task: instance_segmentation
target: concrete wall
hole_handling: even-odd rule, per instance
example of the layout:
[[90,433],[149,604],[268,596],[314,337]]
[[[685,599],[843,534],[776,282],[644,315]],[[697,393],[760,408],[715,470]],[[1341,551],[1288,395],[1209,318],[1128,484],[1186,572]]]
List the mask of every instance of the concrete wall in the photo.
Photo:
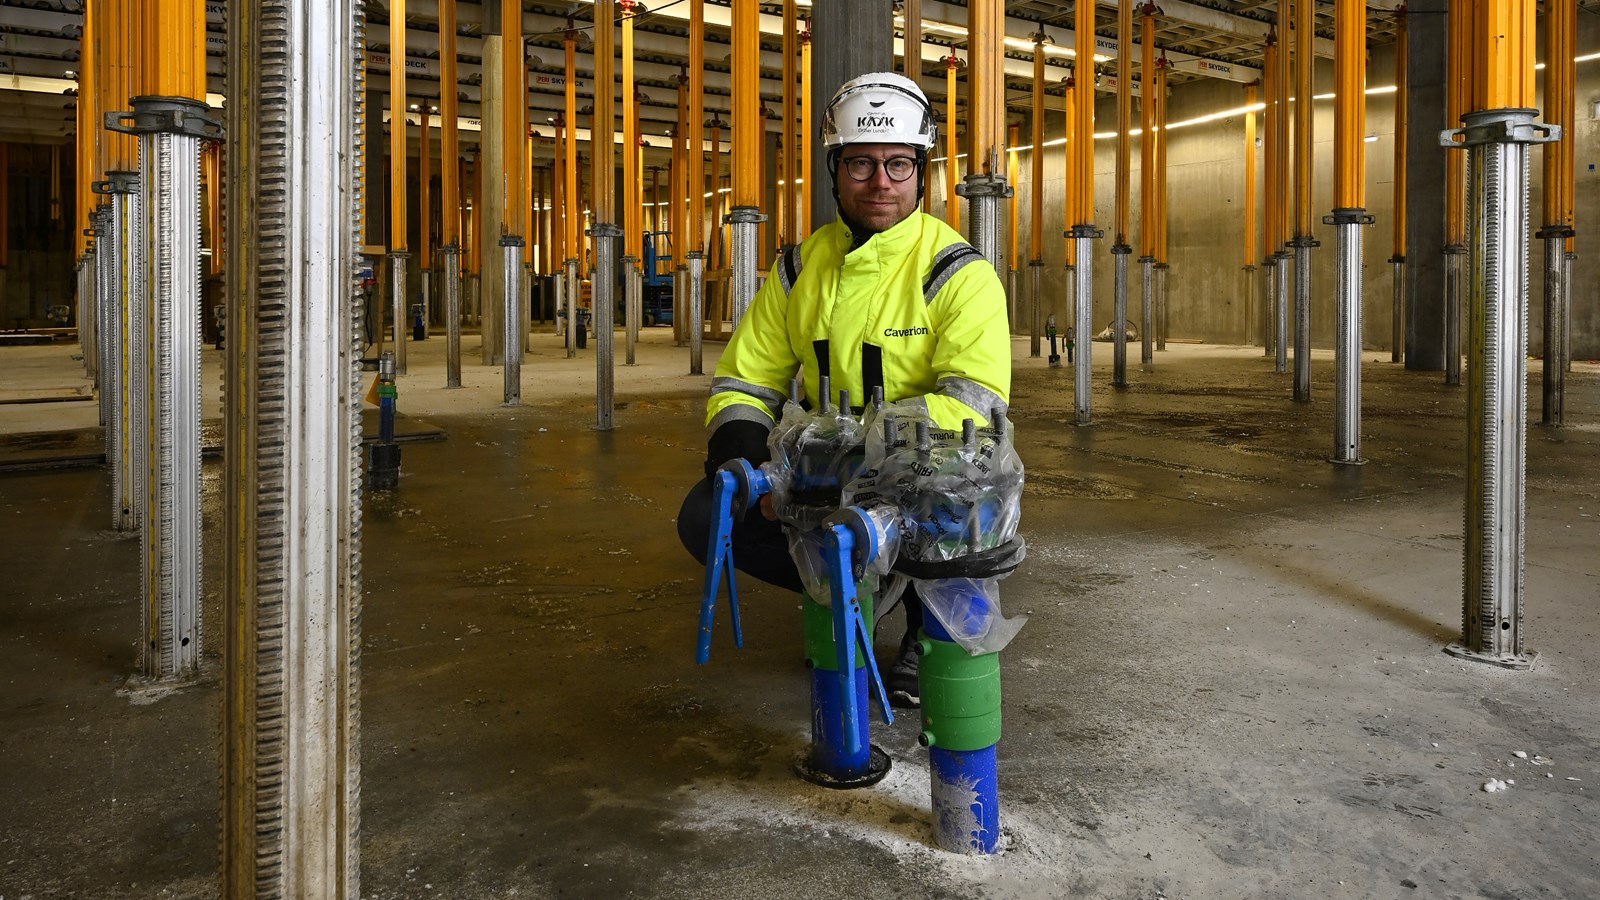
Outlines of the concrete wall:
[[[1243,344],[1251,333],[1244,267],[1244,117],[1240,115],[1171,131],[1169,141],[1170,339]],[[1600,100],[1600,61],[1578,64],[1576,210],[1578,257],[1573,266],[1573,350],[1576,358],[1600,358],[1600,153],[1600,123],[1589,116],[1594,100]],[[1392,306],[1394,95],[1368,95],[1366,156],[1366,207],[1376,222],[1363,230],[1365,347],[1378,352],[1391,346]],[[1320,221],[1333,207],[1333,101],[1317,100],[1314,121],[1313,237],[1323,243],[1313,251],[1312,346],[1330,348],[1334,337],[1333,265],[1334,229]],[[1046,309],[1066,323],[1063,231],[1066,227],[1063,205],[1064,153],[1060,146],[1046,148],[1044,236]],[[1113,300],[1114,141],[1096,140],[1095,193],[1096,223],[1108,236],[1095,242],[1095,321],[1097,329],[1112,319]],[[1168,118],[1175,122],[1244,105],[1243,86],[1213,79],[1178,84],[1170,94]],[[1129,318],[1138,321],[1139,145],[1135,135],[1131,150],[1133,181],[1130,204]],[[1542,300],[1542,244],[1530,236],[1530,353],[1539,353]],[[1020,155],[1019,236],[1026,249],[1030,226],[1030,150]],[[1392,45],[1373,50],[1368,71],[1369,87],[1394,84]],[[1532,232],[1542,225],[1542,151],[1533,149]],[[1600,20],[1580,16],[1579,53],[1600,47]],[[1046,116],[1046,141],[1064,136],[1064,120],[1058,97],[1051,97]],[[1096,108],[1096,131],[1115,130],[1115,99],[1102,94]],[[943,170],[936,164],[932,171],[932,214],[944,215]],[[1333,91],[1332,60],[1319,60],[1315,91]],[[1408,152],[1443,157],[1444,148],[1412,138]],[[1438,252],[1438,247],[1408,246],[1410,260]],[[1015,330],[1027,330],[1026,302],[1020,303]],[[1265,178],[1264,160],[1258,157],[1257,178]],[[1264,201],[1264,189],[1258,184],[1257,203]],[[1432,190],[1442,211],[1443,193]],[[1265,300],[1258,284],[1254,303]],[[1412,206],[1412,219],[1425,213]]]

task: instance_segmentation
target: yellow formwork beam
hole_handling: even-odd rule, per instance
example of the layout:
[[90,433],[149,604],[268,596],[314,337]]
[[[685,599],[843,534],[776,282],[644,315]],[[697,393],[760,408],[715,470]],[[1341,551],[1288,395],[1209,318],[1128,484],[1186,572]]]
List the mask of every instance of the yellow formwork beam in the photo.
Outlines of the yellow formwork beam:
[[1167,114],[1168,84],[1169,69],[1163,56],[1157,63],[1154,89],[1156,117],[1155,127],[1156,135],[1156,175],[1155,182],[1156,204],[1156,225],[1157,239],[1155,249],[1156,262],[1168,263],[1168,233],[1169,217],[1168,213]]
[[[1077,168],[1077,206],[1073,220],[1073,225],[1091,225],[1094,221],[1094,153],[1093,136],[1094,114],[1094,67],[1092,53],[1077,57],[1075,68],[1077,92],[1075,140],[1075,164]],[[1095,19],[1094,3],[1081,0],[1075,6],[1075,34],[1093,35]]]
[[[688,194],[690,187],[687,172],[687,151],[690,134],[688,100],[688,77],[686,73],[678,75],[677,101],[678,119],[673,135],[670,181],[671,186],[673,253],[676,262],[683,264],[684,254],[690,246],[688,234]],[[680,332],[674,317],[675,333]]]
[[524,198],[527,105],[525,53],[523,49],[521,3],[501,2],[501,58],[503,67],[502,88],[503,117],[502,142],[503,189],[499,200],[503,205],[502,227],[505,235],[524,236],[527,213]]
[[809,186],[812,170],[812,118],[813,104],[809,98],[812,86],[811,51],[812,39],[808,19],[800,37],[801,61],[801,120],[800,129],[795,141],[799,148],[801,160],[801,179],[805,186],[801,188],[800,239],[808,236],[813,227],[812,191]]
[[223,143],[219,141],[208,141],[203,146],[201,157],[201,168],[206,197],[204,206],[205,228],[209,242],[210,254],[206,272],[212,276],[224,273],[225,251],[225,242],[223,238],[223,221],[222,198],[223,182],[222,161]]
[[733,83],[732,168],[733,192],[731,200],[733,206],[756,207],[761,206],[761,142],[765,132],[765,122],[761,115],[760,80],[760,8],[757,0],[732,0],[732,61]]
[[[1034,35],[1033,82],[1031,120],[1031,176],[1030,205],[1030,259],[1037,262],[1043,259],[1043,238],[1044,134],[1045,57],[1044,48],[1044,36],[1042,32]],[[1020,241],[1013,235],[1013,244],[1020,246]]]
[[1536,105],[1534,68],[1536,61],[1535,43],[1536,35],[1535,21],[1536,3],[1531,0],[1477,0],[1471,4],[1470,49],[1474,63],[1468,98],[1468,111],[1510,108],[1530,108]]
[[[1448,17],[1448,42],[1445,110],[1447,128],[1461,127],[1472,70],[1470,34],[1473,0],[1449,0]],[[1466,195],[1466,153],[1446,153],[1445,216],[1445,241],[1447,246],[1464,247],[1466,242],[1465,209]]]
[[1245,147],[1244,151],[1245,169],[1245,187],[1243,256],[1244,266],[1254,266],[1260,257],[1257,227],[1257,117],[1255,108],[1258,84],[1252,83],[1245,86]]
[[148,11],[142,18],[152,41],[147,47],[146,62],[150,69],[150,78],[138,87],[141,91],[160,96],[185,98],[204,102],[206,98],[205,65],[205,5],[202,0],[144,0]]
[[[1021,253],[1021,242],[1018,238],[1019,230],[1019,219],[1018,192],[1012,190],[1008,199],[1008,233],[1010,248],[1010,263],[1012,269],[1020,269]],[[1007,181],[1012,186],[1018,185],[1019,173],[1019,165],[1018,154],[1014,150],[1007,153]],[[1011,147],[1020,145],[1020,122],[1008,125],[1008,142]]]
[[1314,128],[1313,80],[1315,65],[1313,49],[1315,0],[1294,0],[1294,46],[1293,59],[1295,78],[1294,130],[1294,224],[1296,237],[1311,237],[1313,230],[1313,211],[1312,207]]
[[1276,33],[1278,37],[1275,84],[1277,97],[1275,122],[1276,144],[1278,155],[1277,175],[1281,186],[1278,192],[1279,210],[1277,218],[1278,231],[1273,240],[1273,251],[1280,252],[1286,246],[1293,230],[1292,151],[1291,135],[1292,111],[1290,100],[1293,87],[1292,59],[1291,0],[1278,0]]
[[1155,257],[1155,193],[1154,189],[1155,169],[1155,146],[1156,140],[1155,121],[1154,72],[1155,64],[1154,43],[1155,17],[1150,7],[1146,6],[1141,17],[1140,65],[1141,97],[1140,107],[1141,147],[1140,171],[1141,177],[1140,198],[1141,204],[1140,257]]
[[1277,60],[1279,49],[1275,34],[1269,34],[1266,44],[1262,74],[1262,93],[1264,104],[1262,127],[1264,175],[1262,249],[1259,259],[1264,260],[1278,251],[1281,234],[1280,218],[1282,211],[1281,197],[1282,181],[1277,123],[1283,112],[1277,102]]
[[615,130],[614,95],[615,87],[615,9],[609,2],[596,2],[593,9],[594,83],[594,113],[591,123],[591,142],[592,167],[591,171],[592,221],[596,224],[614,224],[616,199],[614,180],[615,141],[613,137]]
[[1407,152],[1408,88],[1407,68],[1408,48],[1408,20],[1403,6],[1396,14],[1395,81],[1396,87],[1394,121],[1393,191],[1392,210],[1393,233],[1392,246],[1394,260],[1403,259],[1406,253],[1407,208],[1406,203],[1407,174],[1406,169]]
[[799,38],[796,0],[783,0],[782,77],[783,81],[782,102],[783,127],[780,131],[782,149],[780,179],[782,183],[780,206],[780,224],[779,245],[785,247],[797,242],[798,190],[798,145],[795,125],[797,113],[796,81],[798,64]]
[[389,0],[389,38],[390,46],[389,91],[390,132],[389,137],[390,180],[389,189],[389,236],[388,247],[391,252],[407,250],[407,128],[405,54],[406,43],[405,0]]
[[[1551,226],[1571,228],[1574,224],[1574,143],[1573,136],[1575,92],[1576,3],[1572,0],[1554,0],[1547,4],[1544,97],[1543,121],[1560,128],[1560,140],[1543,145],[1543,190],[1544,224]],[[1574,237],[1565,238],[1565,251],[1572,252]]]
[[459,193],[459,161],[460,150],[457,126],[458,107],[457,88],[456,27],[456,0],[439,0],[438,11],[441,68],[440,72],[441,180],[441,206],[442,210],[440,239],[442,246],[459,245],[459,227],[461,208]]
[[705,227],[705,173],[703,139],[705,118],[703,81],[705,28],[704,23],[704,0],[689,0],[690,23],[689,30],[689,132],[687,136],[689,204],[688,218],[690,240],[684,251],[703,252]]
[[[1077,166],[1072,156],[1077,146],[1077,136],[1072,133],[1077,125],[1077,88],[1070,74],[1061,82],[1062,131],[1066,137],[1061,144],[1061,206],[1067,226],[1072,226],[1072,211],[1077,210],[1078,201]],[[1069,237],[1061,241],[1068,267],[1078,263],[1078,245]]]
[[563,114],[557,114],[554,128],[554,145],[552,161],[551,220],[552,271],[559,270],[571,253],[568,237],[569,207],[571,196],[567,172],[572,167],[566,161],[566,120]]
[[634,76],[634,19],[638,4],[631,0],[620,0],[622,32],[621,60],[622,66],[622,89],[624,196],[624,217],[623,254],[642,261],[643,252],[642,231],[642,170],[640,166],[637,103]]
[[578,258],[582,255],[579,231],[581,218],[576,141],[577,122],[575,48],[577,32],[571,28],[569,19],[569,27],[563,38],[565,74],[563,163],[564,183],[563,239],[564,259]]
[[419,101],[419,240],[418,257],[420,267],[425,270],[429,268],[432,232],[431,185],[432,176],[431,119],[431,108],[427,97]]
[[956,200],[955,187],[958,178],[957,163],[959,148],[956,121],[958,80],[957,71],[960,62],[952,50],[951,55],[944,59],[946,67],[945,154],[944,178],[946,215],[946,222],[953,228],[959,228],[959,205]]
[[1365,0],[1335,0],[1335,96],[1334,139],[1335,209],[1365,209],[1365,163],[1366,13]]
[[[1076,156],[1078,141],[1075,131],[1077,118],[1076,107],[1078,93],[1074,76],[1069,75],[1064,81],[1064,131],[1063,176],[1064,192],[1062,205],[1067,226],[1075,224],[1072,220],[1077,207],[1078,175]],[[1071,237],[1064,237],[1064,249],[1066,265],[1076,266],[1076,243]]]
[[[1130,144],[1131,118],[1131,53],[1119,52],[1116,62],[1116,126],[1115,149],[1114,218],[1114,245],[1126,247],[1129,227],[1131,176]],[[1133,0],[1118,0],[1117,35],[1119,48],[1132,48],[1132,14]]]
[[994,168],[1002,164],[997,155],[1006,127],[1005,115],[1004,46],[1005,28],[1003,3],[999,0],[969,0],[968,9],[969,54],[968,65],[968,172],[998,175]]
[[100,118],[99,98],[96,90],[97,46],[94,36],[98,14],[96,5],[86,3],[83,19],[76,99],[75,160],[75,235],[76,249],[79,256],[87,251],[91,238],[89,234],[89,215],[94,204],[94,197],[91,186],[97,175],[99,122]]

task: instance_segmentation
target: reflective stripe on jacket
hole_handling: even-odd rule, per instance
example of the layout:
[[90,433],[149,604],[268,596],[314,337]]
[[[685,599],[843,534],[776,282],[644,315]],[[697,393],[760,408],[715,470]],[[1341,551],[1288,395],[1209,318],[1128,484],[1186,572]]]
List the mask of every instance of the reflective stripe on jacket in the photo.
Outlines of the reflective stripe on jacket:
[[770,427],[779,415],[792,377],[803,371],[805,396],[817,407],[819,371],[826,367],[835,404],[841,389],[849,391],[851,404],[860,407],[869,400],[872,387],[881,384],[888,402],[922,397],[931,418],[941,427],[957,428],[966,417],[985,425],[993,409],[1006,407],[1009,395],[1011,356],[1004,290],[992,266],[944,222],[919,211],[851,251],[851,230],[837,219],[779,258],[740,322],[716,368],[707,409],[708,433],[730,421],[747,420]]

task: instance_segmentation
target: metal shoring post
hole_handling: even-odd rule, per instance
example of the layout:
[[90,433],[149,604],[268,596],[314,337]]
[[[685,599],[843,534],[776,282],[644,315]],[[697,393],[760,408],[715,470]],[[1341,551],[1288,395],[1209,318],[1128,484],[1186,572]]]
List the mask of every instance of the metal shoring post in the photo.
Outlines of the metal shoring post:
[[1535,123],[1535,108],[1500,108],[1464,113],[1464,129],[1444,132],[1440,142],[1451,148],[1465,147],[1468,154],[1468,240],[1473,274],[1467,426],[1469,455],[1465,525],[1463,638],[1445,648],[1451,655],[1511,669],[1531,669],[1538,655],[1525,649],[1522,628],[1523,613],[1526,458],[1527,247],[1530,144],[1546,142],[1559,136],[1559,128]]
[[1389,259],[1392,269],[1392,307],[1391,324],[1392,332],[1391,363],[1402,363],[1404,350],[1404,303],[1405,297],[1404,274],[1405,256],[1395,255]]
[[1361,466],[1365,461],[1361,456],[1361,397],[1360,356],[1362,345],[1362,226],[1371,222],[1364,209],[1338,209],[1323,222],[1336,226],[1335,266],[1336,323],[1335,424],[1333,463]]
[[638,258],[626,255],[621,259],[623,278],[625,337],[625,365],[630,366],[636,365],[636,344],[638,336],[638,314],[640,310],[636,277],[638,273]]
[[217,124],[203,101],[177,97],[137,97],[132,99],[132,126],[118,124],[115,129],[138,133],[144,208],[141,227],[149,253],[140,290],[147,293],[149,331],[144,408],[151,410],[143,476],[142,572],[144,588],[141,678],[150,681],[194,678],[199,672],[201,630],[200,389],[199,230],[200,139],[217,137]]
[[520,406],[522,343],[519,324],[523,318],[522,311],[523,301],[522,293],[521,261],[524,239],[515,235],[501,236],[498,242],[502,250],[502,272],[505,291],[502,345],[504,386],[503,406]]
[[724,219],[730,226],[731,263],[730,285],[732,305],[732,328],[736,329],[756,291],[757,224],[767,220],[767,216],[754,207],[738,206],[731,209]]
[[[1444,247],[1445,261],[1444,347],[1445,353],[1445,384],[1450,385],[1460,385],[1462,377],[1462,334],[1463,318],[1464,265],[1468,248],[1457,243]],[[1472,174],[1469,166],[1468,179],[1468,192],[1472,189],[1471,180]]]
[[1165,351],[1168,327],[1168,277],[1170,269],[1170,262],[1157,262],[1154,266],[1156,281],[1155,312],[1156,351]]
[[1288,371],[1288,359],[1289,327],[1288,302],[1292,255],[1281,251],[1273,254],[1277,264],[1273,267],[1275,300],[1275,373],[1285,375]]
[[595,249],[595,271],[592,290],[592,310],[596,342],[596,430],[607,431],[614,429],[614,319],[615,285],[617,273],[616,239],[622,236],[622,227],[610,222],[597,222],[589,230]]
[[1116,244],[1111,248],[1114,264],[1114,310],[1113,333],[1114,365],[1112,385],[1119,388],[1126,387],[1126,328],[1127,306],[1127,268],[1128,258],[1132,252],[1132,247],[1126,244]]
[[[1005,270],[1005,287],[1007,302],[1007,317],[1008,325],[1017,322],[1017,298],[1019,290],[1019,271],[1013,267]],[[1038,315],[1030,314],[1030,357],[1037,358],[1040,354],[1040,337],[1039,330],[1032,324],[1038,320]]]
[[356,257],[364,202],[359,147],[367,116],[363,71],[365,17],[360,4],[343,0],[265,0],[226,4],[227,225],[229,330],[224,411],[224,574],[220,580],[224,668],[219,897],[278,896],[346,900],[360,896],[361,719],[359,705],[362,606],[359,346],[355,340]]
[[1310,340],[1311,308],[1311,249],[1321,243],[1307,236],[1297,236],[1291,242],[1295,256],[1294,277],[1294,400],[1302,402],[1311,402],[1311,363]]
[[1262,333],[1263,356],[1271,357],[1275,355],[1276,283],[1276,262],[1275,255],[1267,254],[1260,269],[1265,290],[1261,292],[1265,299],[1261,307],[1261,318]]
[[1103,235],[1091,225],[1079,224],[1069,232],[1075,239],[1076,277],[1074,293],[1076,301],[1075,320],[1075,347],[1076,355],[1074,369],[1075,401],[1075,425],[1091,425],[1091,379],[1093,296],[1092,240]]
[[1075,320],[1076,298],[1076,267],[1069,263],[1064,266],[1064,297],[1066,316],[1069,323],[1062,336],[1062,343],[1065,348],[1064,353],[1068,364],[1074,364],[1075,343],[1077,339],[1075,328]]
[[577,312],[580,297],[578,269],[579,261],[575,258],[567,258],[563,264],[564,297],[566,302],[566,321],[567,325],[566,358],[576,357],[577,333],[580,324]]
[[1031,286],[1030,286],[1034,351],[1030,356],[1037,357],[1039,340],[1043,328],[1044,310],[1044,296],[1042,282],[1042,273],[1045,264],[1042,259],[1034,259],[1029,262],[1031,277]]
[[999,239],[999,200],[1013,194],[1003,175],[990,175],[981,173],[969,174],[962,184],[957,186],[957,195],[967,199],[970,222],[971,244],[990,262],[998,276],[1004,276],[1006,271]]
[[110,171],[104,186],[112,201],[106,209],[106,298],[112,327],[109,346],[110,374],[113,390],[106,429],[109,437],[107,460],[112,473],[112,527],[123,532],[138,528],[144,453],[138,440],[144,432],[144,372],[146,326],[143,314],[147,309],[142,293],[136,297],[135,289],[140,274],[133,269],[131,256],[138,243],[134,233],[138,225],[131,215],[136,202],[138,178],[136,172]]
[[112,251],[107,220],[109,206],[101,205],[90,215],[94,234],[95,296],[99,369],[100,413],[106,462],[114,478],[115,468],[115,414],[118,390],[116,346],[118,329],[117,318],[111,300],[109,270]]
[[1534,234],[1544,242],[1543,360],[1541,385],[1542,389],[1541,424],[1550,427],[1562,427],[1564,423],[1564,385],[1567,368],[1567,339],[1566,330],[1570,301],[1568,275],[1570,271],[1565,246],[1566,241],[1573,233],[1571,226],[1546,226]]
[[553,333],[563,337],[563,342],[567,357],[572,356],[572,342],[570,330],[567,326],[567,317],[564,268],[562,268],[550,276],[550,283],[553,301]]
[[392,336],[395,354],[397,375],[407,374],[406,293],[406,260],[410,254],[405,251],[392,251],[387,254],[390,272],[391,309],[394,318]]
[[460,246],[453,242],[439,249],[443,265],[443,280],[446,328],[446,388],[461,388],[461,361]]
[[703,312],[704,258],[700,251],[691,250],[686,255],[688,262],[687,280],[688,284],[688,303],[690,362],[689,375],[702,375],[702,351],[704,326]]
[[1153,361],[1153,330],[1155,297],[1156,292],[1154,282],[1155,277],[1154,258],[1150,256],[1141,256],[1138,261],[1141,267],[1141,365],[1150,365]]

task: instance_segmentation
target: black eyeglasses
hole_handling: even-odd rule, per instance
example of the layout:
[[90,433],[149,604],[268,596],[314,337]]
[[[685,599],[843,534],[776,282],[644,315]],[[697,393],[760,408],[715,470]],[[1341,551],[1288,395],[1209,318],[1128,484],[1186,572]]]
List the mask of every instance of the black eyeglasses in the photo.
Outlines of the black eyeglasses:
[[[874,157],[861,156],[841,159],[841,166],[853,181],[866,182],[874,177],[880,165],[880,161]],[[901,183],[913,176],[917,170],[917,161],[914,157],[896,156],[881,161],[883,170],[891,182]]]

